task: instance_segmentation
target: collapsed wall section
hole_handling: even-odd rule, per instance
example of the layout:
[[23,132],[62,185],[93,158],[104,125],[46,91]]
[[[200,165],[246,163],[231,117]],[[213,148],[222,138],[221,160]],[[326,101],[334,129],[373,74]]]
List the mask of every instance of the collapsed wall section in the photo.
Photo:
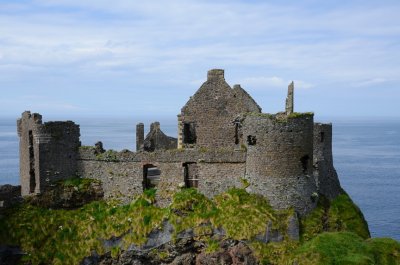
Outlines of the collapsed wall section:
[[332,146],[332,124],[314,123],[314,141],[313,145],[314,151],[313,150],[314,158],[313,164],[314,168],[314,174],[318,188],[319,193],[325,196],[329,199],[333,199],[341,193],[341,188],[337,173],[333,165]]
[[51,186],[53,182],[71,177],[76,174],[76,168],[78,149],[80,145],[79,137],[80,133],[79,126],[71,121],[61,122],[50,122],[42,123],[42,116],[36,113],[32,114],[27,110],[17,122],[18,133],[20,140],[20,165],[21,193],[23,196],[42,192]]
[[305,215],[315,207],[316,203],[317,188],[313,175],[312,163],[313,159],[313,114],[303,113],[305,114],[288,115],[253,114],[247,115],[243,123],[243,135],[247,141],[246,143],[247,149],[246,178],[250,184],[248,191],[254,193],[260,194],[266,197],[274,208],[279,209],[283,209],[292,207],[301,215]]

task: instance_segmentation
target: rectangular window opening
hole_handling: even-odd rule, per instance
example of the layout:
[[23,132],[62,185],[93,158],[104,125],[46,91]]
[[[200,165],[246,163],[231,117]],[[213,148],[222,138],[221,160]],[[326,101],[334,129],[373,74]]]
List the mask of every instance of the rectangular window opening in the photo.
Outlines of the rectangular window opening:
[[195,127],[195,123],[191,122],[187,122],[183,124],[183,143],[188,144],[195,144],[197,139],[196,134]]
[[145,190],[153,188],[157,188],[158,185],[160,180],[161,171],[155,166],[151,164],[147,164],[143,166],[143,190]]
[[199,181],[198,174],[198,170],[197,163],[192,162],[188,162],[183,164],[184,170],[184,178],[185,186],[188,188],[194,187],[192,188],[198,188]]

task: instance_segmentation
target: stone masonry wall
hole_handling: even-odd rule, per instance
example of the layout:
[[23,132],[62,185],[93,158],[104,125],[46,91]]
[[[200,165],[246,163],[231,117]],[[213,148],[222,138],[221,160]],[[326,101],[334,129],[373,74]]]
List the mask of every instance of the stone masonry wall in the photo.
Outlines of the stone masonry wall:
[[333,199],[341,193],[341,188],[337,173],[333,165],[332,146],[332,124],[314,123],[314,159],[313,163],[314,169],[314,173],[319,192],[328,198]]
[[170,202],[170,195],[179,189],[181,184],[185,183],[184,172],[184,163],[197,163],[199,181],[198,190],[210,198],[230,187],[242,185],[240,180],[244,177],[245,165],[245,152],[221,149],[206,152],[197,150],[160,150],[153,152],[131,152],[127,151],[117,152],[112,152],[108,151],[100,155],[95,153],[95,148],[80,148],[78,164],[78,174],[83,177],[102,180],[105,198],[119,198],[126,202],[130,200],[134,196],[143,193],[143,167],[146,165],[151,165],[156,167],[161,171],[159,183],[157,187],[157,199],[160,204],[164,205]]
[[[241,114],[249,112],[261,112],[260,108],[254,100],[238,85],[234,90],[227,84],[224,78],[224,71],[219,69],[209,70],[207,80],[181,110],[180,122],[183,130],[186,124],[192,123],[195,129],[196,141],[195,145],[201,147],[214,148],[229,147],[233,148],[237,145],[235,141],[236,136],[234,120]],[[183,146],[185,146],[185,133],[182,133],[183,137]]]
[[316,203],[315,197],[317,189],[313,175],[312,163],[313,159],[313,114],[300,114],[289,116],[284,115],[282,116],[264,114],[254,115],[247,115],[243,123],[243,132],[247,147],[246,177],[250,183],[248,191],[266,196],[274,208],[281,209],[292,207],[301,215],[308,213],[315,207]]
[[239,188],[243,186],[241,181],[244,177],[245,173],[246,165],[245,163],[198,163],[198,169],[199,183],[198,190],[205,195],[210,198],[227,190],[230,188],[235,187]]
[[79,126],[71,121],[61,122],[50,122],[42,123],[42,116],[36,113],[32,114],[28,111],[23,113],[21,119],[17,120],[18,133],[20,140],[20,164],[21,192],[23,196],[35,193],[39,193],[52,186],[52,182],[71,177],[76,174],[76,165],[78,149],[80,145],[79,137],[80,133]]

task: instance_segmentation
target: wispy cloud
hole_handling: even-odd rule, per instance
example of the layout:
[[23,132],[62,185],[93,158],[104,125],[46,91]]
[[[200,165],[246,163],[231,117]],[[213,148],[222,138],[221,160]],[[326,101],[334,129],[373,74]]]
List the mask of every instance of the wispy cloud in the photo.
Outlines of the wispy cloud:
[[354,83],[353,86],[358,87],[365,87],[370,86],[377,85],[389,82],[391,80],[388,80],[384,78],[371,78],[373,79],[363,80],[357,83]]

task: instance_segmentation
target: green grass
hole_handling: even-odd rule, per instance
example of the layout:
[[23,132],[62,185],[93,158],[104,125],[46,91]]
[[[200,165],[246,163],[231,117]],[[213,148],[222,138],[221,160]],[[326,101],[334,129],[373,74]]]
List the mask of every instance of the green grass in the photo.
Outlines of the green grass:
[[205,252],[208,253],[213,253],[217,252],[220,248],[220,246],[219,241],[212,239],[208,239],[206,243],[206,247]]
[[314,113],[312,112],[308,112],[300,113],[298,112],[294,112],[292,113],[288,115],[287,114],[287,118],[297,118],[310,116],[310,117],[314,115]]
[[331,232],[350,231],[365,239],[370,237],[368,226],[361,211],[353,202],[347,194],[343,192],[344,193],[340,195],[331,202],[323,196],[320,196],[317,207],[313,212],[306,217],[302,219],[300,223],[301,235],[302,240],[305,241],[309,240],[322,232]]
[[117,162],[119,161],[118,156],[118,152],[110,149],[103,153],[100,153],[96,155],[96,159],[98,160],[110,162]]
[[215,197],[214,201],[218,212],[211,220],[214,226],[223,228],[229,237],[239,240],[250,239],[265,230],[267,223],[270,219],[273,223],[277,223],[276,213],[263,196],[248,193],[243,189],[234,188]]
[[[5,218],[0,219],[0,244],[18,245],[29,254],[23,258],[30,260],[34,264],[77,264],[86,256],[90,255],[91,250],[95,250],[100,254],[110,250],[103,247],[101,239],[107,239],[127,234],[123,239],[123,248],[133,243],[141,245],[146,242],[147,235],[154,229],[160,226],[167,213],[165,209],[160,209],[149,203],[145,205],[138,202],[148,199],[141,196],[129,205],[121,206],[111,202],[93,202],[77,210],[53,210],[43,209],[25,204],[17,208],[8,211]],[[112,249],[112,253],[116,254],[116,249]]]
[[73,177],[68,179],[60,181],[57,184],[67,187],[75,187],[79,189],[80,190],[86,190],[90,187],[91,183],[100,183],[100,181],[98,180],[93,179],[76,177]]
[[365,240],[353,233],[349,232],[330,232],[328,233],[322,233],[299,247],[295,252],[293,259],[304,265],[311,264],[322,264],[326,265],[347,264],[365,264],[396,265],[400,264],[400,243],[390,239],[373,239]]
[[[264,197],[248,193],[243,189],[233,188],[217,196],[212,201],[195,189],[191,188],[181,190],[174,194],[171,205],[165,208],[160,208],[155,205],[156,189],[147,190],[128,205],[120,205],[113,201],[99,201],[90,203],[79,209],[69,210],[52,210],[40,208],[25,204],[9,210],[0,217],[0,245],[19,245],[28,255],[23,258],[33,264],[77,264],[94,250],[99,254],[110,251],[114,258],[131,244],[141,245],[147,241],[147,235],[153,230],[161,227],[164,220],[168,220],[175,227],[175,237],[179,232],[192,228],[196,239],[204,242],[206,252],[211,253],[219,251],[219,241],[211,235],[214,228],[223,228],[227,238],[247,241],[262,264],[292,264],[296,260],[302,264],[399,264],[400,256],[400,243],[390,239],[366,239],[369,235],[367,227],[361,213],[345,193],[331,202],[321,197],[317,208],[308,216],[301,221],[301,242],[289,241],[285,233],[288,217],[293,214],[293,210],[274,211]],[[253,238],[258,234],[264,232],[268,221],[272,221],[274,229],[278,229],[284,236],[284,241],[280,243],[260,243]],[[104,247],[103,241],[114,237],[122,237],[122,244],[109,248]],[[85,180],[79,179],[71,179],[64,182],[64,185],[82,185]],[[161,253],[160,260],[169,254]]]

